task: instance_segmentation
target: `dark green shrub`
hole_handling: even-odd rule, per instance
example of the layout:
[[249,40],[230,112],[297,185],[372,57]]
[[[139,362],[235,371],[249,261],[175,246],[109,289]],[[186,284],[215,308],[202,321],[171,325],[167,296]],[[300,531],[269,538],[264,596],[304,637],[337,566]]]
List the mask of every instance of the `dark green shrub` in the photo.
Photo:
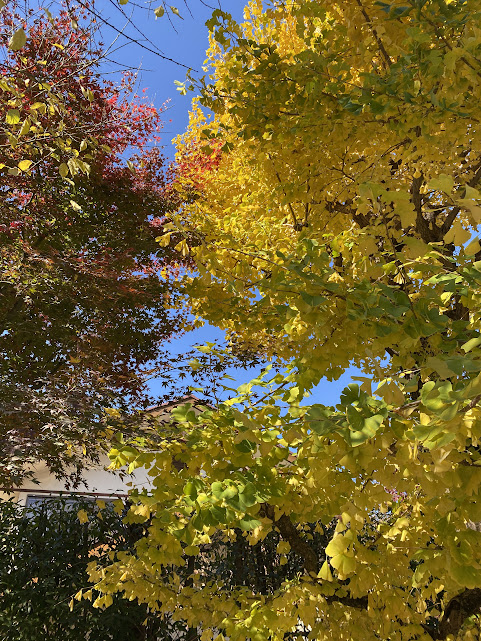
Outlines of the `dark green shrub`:
[[[99,508],[94,501],[83,499],[74,504],[61,499],[52,499],[34,507],[20,508],[11,501],[0,503],[0,641],[105,641],[145,641],[170,640],[182,636],[182,632],[154,613],[150,613],[144,605],[116,598],[112,606],[104,610],[94,608],[88,600],[76,601],[72,611],[70,605],[73,596],[82,588],[88,588],[87,564],[99,555],[108,563],[107,550],[131,548],[142,533],[138,526],[126,526],[110,506],[102,510],[102,519],[98,518]],[[82,508],[89,516],[88,523],[80,524],[77,513]]]

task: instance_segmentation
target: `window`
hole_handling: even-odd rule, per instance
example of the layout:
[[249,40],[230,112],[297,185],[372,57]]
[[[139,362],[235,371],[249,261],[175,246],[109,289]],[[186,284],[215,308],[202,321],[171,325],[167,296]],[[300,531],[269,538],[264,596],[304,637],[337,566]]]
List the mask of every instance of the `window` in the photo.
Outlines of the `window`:
[[70,495],[65,496],[61,495],[27,495],[26,499],[25,508],[39,507],[41,505],[53,500],[59,502],[57,501],[61,501],[67,507],[75,507],[79,501],[86,500],[93,500],[81,495],[77,497]]
[[49,516],[59,511],[75,512],[82,508],[86,509],[90,512],[89,507],[97,501],[102,501],[109,510],[113,512],[114,502],[119,500],[115,497],[92,496],[80,494],[46,494],[27,494],[25,504],[26,514],[31,516],[35,513],[44,512]]

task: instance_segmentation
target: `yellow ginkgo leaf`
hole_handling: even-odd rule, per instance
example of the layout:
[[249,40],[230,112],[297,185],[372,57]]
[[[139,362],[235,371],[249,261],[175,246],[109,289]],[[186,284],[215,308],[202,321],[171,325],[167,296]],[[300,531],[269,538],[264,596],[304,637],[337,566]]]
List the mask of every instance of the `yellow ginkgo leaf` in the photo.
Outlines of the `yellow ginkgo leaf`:
[[447,243],[453,243],[458,246],[460,246],[464,244],[471,239],[471,233],[466,230],[458,219],[453,224],[451,228],[444,237],[444,241]]
[[344,554],[340,554],[335,556],[331,560],[331,565],[341,573],[344,575],[347,575],[354,571],[356,564],[354,557],[348,556]]
[[87,512],[84,510],[82,509],[77,512],[77,516],[80,523],[83,524],[87,523],[89,519],[88,516]]
[[15,31],[11,38],[10,38],[8,46],[11,51],[17,51],[24,47],[26,43],[26,34],[23,28],[19,28],[19,29]]
[[22,171],[28,171],[28,170],[31,166],[34,163],[30,160],[23,160],[18,163],[18,168]]
[[6,114],[6,123],[10,125],[17,124],[20,122],[20,111],[17,109],[9,109]]
[[25,135],[30,131],[31,123],[30,125],[30,121],[27,117],[27,119],[25,119],[20,129],[19,134],[20,135]]
[[318,574],[318,578],[320,578],[327,581],[331,581],[333,580],[333,576],[329,565],[327,561],[325,561],[322,566],[321,569]]

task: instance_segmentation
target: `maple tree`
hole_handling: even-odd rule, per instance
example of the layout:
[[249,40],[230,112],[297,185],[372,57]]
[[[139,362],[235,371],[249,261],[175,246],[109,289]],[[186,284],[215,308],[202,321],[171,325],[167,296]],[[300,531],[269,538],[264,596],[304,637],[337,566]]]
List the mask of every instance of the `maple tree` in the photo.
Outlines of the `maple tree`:
[[[133,493],[129,520],[145,524],[146,535],[131,552],[119,553],[109,567],[90,567],[100,607],[107,606],[116,592],[202,628],[202,638],[261,641],[293,638],[335,640],[466,640],[479,638],[481,599],[481,448],[481,336],[480,332],[481,250],[476,234],[480,220],[480,151],[481,3],[477,0],[404,0],[400,2],[299,0],[292,2],[252,0],[241,25],[220,10],[213,13],[209,73],[193,106],[189,130],[179,141],[179,162],[188,163],[193,154],[216,155],[216,164],[200,189],[187,171],[177,187],[197,196],[171,219],[170,233],[182,233],[197,270],[186,284],[196,314],[227,331],[232,340],[286,367],[285,373],[266,374],[238,389],[237,397],[197,415],[188,405],[173,412],[176,423],[161,432],[161,452],[147,451],[134,442],[111,452],[113,465],[148,466],[155,482],[153,492]],[[279,552],[285,564],[293,555],[302,561],[302,570],[273,586],[252,585],[235,576],[229,584],[197,572],[214,547],[235,537],[240,528],[246,546],[253,547],[274,531],[281,537]],[[333,406],[305,399],[321,379],[333,380],[353,364],[364,371]],[[192,568],[189,581],[171,569],[172,564]],[[325,546],[314,546],[314,534],[328,535]]]
[[0,366],[0,486],[11,485],[27,473],[29,463],[45,460],[55,474],[73,473],[73,479],[97,447],[118,410],[142,408],[146,402],[144,369],[153,367],[166,356],[161,346],[181,325],[181,315],[167,310],[176,297],[170,273],[183,261],[181,254],[168,247],[161,249],[155,242],[165,216],[180,201],[175,191],[167,187],[170,178],[159,145],[162,109],[155,108],[144,97],[132,96],[135,78],[127,75],[119,86],[101,76],[102,47],[96,43],[96,24],[84,13],[66,8],[53,18],[50,12],[31,8],[22,13],[11,3],[0,13],[2,123],[0,127],[0,170],[3,200],[0,206],[0,352],[2,356]]

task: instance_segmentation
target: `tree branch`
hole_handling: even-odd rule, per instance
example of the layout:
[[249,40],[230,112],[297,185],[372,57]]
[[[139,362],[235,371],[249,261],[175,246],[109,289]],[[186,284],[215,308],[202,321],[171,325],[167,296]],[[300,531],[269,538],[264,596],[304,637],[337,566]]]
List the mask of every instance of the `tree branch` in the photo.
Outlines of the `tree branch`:
[[464,414],[472,409],[478,404],[481,399],[481,394],[479,394],[465,407],[459,411],[460,414]]
[[[441,228],[441,232],[443,237],[449,230],[455,219],[460,211],[460,207],[454,207],[451,211],[447,216]],[[472,178],[465,184],[470,187],[475,187],[479,182],[481,178],[481,161],[474,167],[474,174]]]
[[357,0],[357,3],[361,9],[361,13],[362,13],[375,39],[378,46],[380,52],[386,65],[389,67],[392,65],[392,61],[386,49],[373,24],[371,19],[363,6],[361,0]]
[[450,212],[447,216],[443,223],[441,227],[441,231],[442,237],[444,237],[451,227],[455,219],[460,211],[460,207],[453,207]]
[[422,204],[422,196],[420,190],[424,180],[424,176],[422,174],[418,177],[413,179],[411,187],[411,198],[416,214],[416,230],[425,243],[438,242],[442,239],[443,235],[442,228],[437,227],[437,225],[433,225],[433,228],[431,229],[428,222],[423,215]]
[[464,624],[467,618],[481,611],[481,588],[475,588],[473,589],[466,589],[462,592],[450,600],[445,610],[444,615],[437,628],[436,632],[430,632],[426,630],[432,637],[434,641],[443,641],[450,635],[456,636]]
[[297,554],[303,558],[303,565],[307,573],[316,575],[319,571],[319,563],[317,555],[313,549],[299,534],[295,526],[288,515],[284,514],[278,519],[275,518],[275,507],[264,502],[261,507],[259,514],[272,520],[278,529],[285,541],[289,542],[291,549]]
[[335,603],[340,603],[345,606],[363,610],[367,610],[368,604],[368,597],[367,595],[360,597],[355,598],[346,596],[333,595],[325,597],[328,604]]
[[[293,208],[292,203],[288,202],[287,204],[292,216],[293,222],[293,227],[295,231],[301,231],[304,225],[298,221],[295,212]],[[278,181],[282,188],[284,194],[287,199],[287,194],[285,190],[284,185],[282,181],[278,171],[274,169],[276,177],[277,177]],[[269,159],[274,163],[271,156],[269,154]]]
[[370,218],[366,215],[357,213],[356,209],[350,207],[351,202],[353,201],[349,200],[344,203],[336,201],[326,201],[326,209],[331,213],[340,213],[344,214],[348,216],[361,228],[367,227],[370,223]]

